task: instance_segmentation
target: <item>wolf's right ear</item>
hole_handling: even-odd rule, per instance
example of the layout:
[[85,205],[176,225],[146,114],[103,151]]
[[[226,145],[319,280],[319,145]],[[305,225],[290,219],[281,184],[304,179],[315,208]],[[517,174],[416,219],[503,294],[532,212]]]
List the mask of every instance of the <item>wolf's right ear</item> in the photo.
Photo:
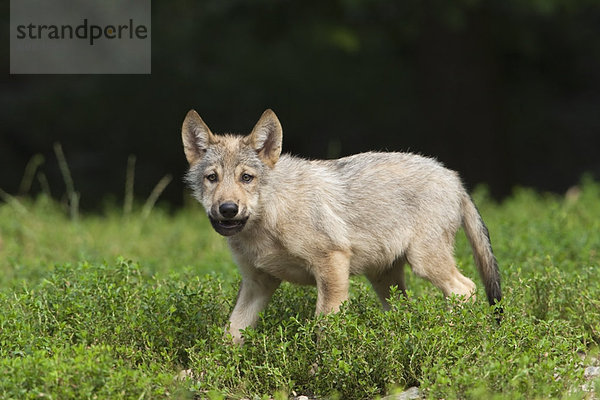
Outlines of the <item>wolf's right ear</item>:
[[182,126],[182,139],[185,153],[188,163],[192,165],[200,160],[204,155],[210,143],[214,143],[214,136],[208,127],[195,110],[190,110],[186,116]]

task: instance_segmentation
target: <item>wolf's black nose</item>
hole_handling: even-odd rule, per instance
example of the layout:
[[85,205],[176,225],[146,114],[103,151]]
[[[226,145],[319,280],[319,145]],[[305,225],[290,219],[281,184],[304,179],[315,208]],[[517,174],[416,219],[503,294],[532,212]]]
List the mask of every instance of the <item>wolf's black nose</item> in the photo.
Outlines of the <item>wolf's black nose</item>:
[[227,202],[222,204],[219,206],[219,211],[221,215],[225,218],[232,218],[236,216],[238,212],[238,206],[234,203],[231,202]]

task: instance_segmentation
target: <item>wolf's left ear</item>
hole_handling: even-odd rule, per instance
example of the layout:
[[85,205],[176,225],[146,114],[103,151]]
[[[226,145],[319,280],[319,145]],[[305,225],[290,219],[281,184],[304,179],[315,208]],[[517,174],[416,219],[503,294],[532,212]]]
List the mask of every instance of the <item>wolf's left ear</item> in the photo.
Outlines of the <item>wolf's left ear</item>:
[[190,165],[194,164],[203,157],[209,145],[214,142],[214,136],[208,127],[197,113],[195,110],[189,110],[182,125],[182,140],[186,157]]
[[249,136],[250,144],[257,152],[260,159],[268,166],[272,168],[277,162],[281,153],[282,147],[282,127],[276,115],[271,109],[267,109],[262,115]]

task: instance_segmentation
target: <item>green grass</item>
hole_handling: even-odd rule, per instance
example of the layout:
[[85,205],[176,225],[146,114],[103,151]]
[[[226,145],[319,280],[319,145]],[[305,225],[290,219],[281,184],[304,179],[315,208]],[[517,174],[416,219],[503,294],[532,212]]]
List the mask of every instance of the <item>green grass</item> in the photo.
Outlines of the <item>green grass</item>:
[[[13,199],[0,206],[0,399],[39,399],[287,398],[294,393],[322,398],[371,399],[416,385],[427,398],[588,398],[593,394],[583,391],[585,366],[597,364],[600,339],[600,185],[586,181],[577,196],[566,198],[521,189],[500,205],[490,201],[483,190],[473,195],[487,223],[501,270],[504,292],[504,320],[497,325],[480,285],[477,302],[462,305],[455,299],[444,299],[432,285],[407,273],[408,297],[393,296],[393,311],[383,313],[371,288],[360,278],[353,279],[351,301],[336,315],[314,318],[315,289],[285,284],[278,290],[256,328],[246,332],[247,340],[243,347],[231,346],[223,337],[224,327],[236,296],[239,278],[224,240],[212,231],[200,207],[190,206],[171,214],[156,207],[147,219],[137,210],[125,217],[117,206],[108,207],[103,214],[81,215],[73,222],[64,208],[46,197]],[[479,283],[466,239],[461,232],[457,239],[456,256],[462,271]]]

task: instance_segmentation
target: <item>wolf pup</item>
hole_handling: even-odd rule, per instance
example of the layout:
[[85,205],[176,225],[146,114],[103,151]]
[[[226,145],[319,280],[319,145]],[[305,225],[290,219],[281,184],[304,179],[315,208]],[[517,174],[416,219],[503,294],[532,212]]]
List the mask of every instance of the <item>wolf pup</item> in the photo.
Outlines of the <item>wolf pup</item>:
[[486,226],[456,172],[447,169],[435,160],[408,153],[383,153],[369,152],[333,160],[307,160],[282,153],[282,127],[274,112],[267,109],[248,136],[214,135],[195,111],[191,109],[182,124],[182,137],[185,154],[190,166],[186,178],[195,198],[204,206],[214,230],[226,237],[242,277],[238,298],[230,318],[229,331],[236,343],[243,343],[241,330],[254,325],[281,281],[317,285],[316,314],[335,312],[348,297],[349,277],[360,273],[367,276],[385,309],[393,284],[405,291],[403,266],[408,263],[415,274],[430,281],[447,296],[454,294],[470,298],[475,294],[475,284],[457,269],[453,254],[455,234],[462,224],[466,233],[490,304],[501,301],[500,277]]

